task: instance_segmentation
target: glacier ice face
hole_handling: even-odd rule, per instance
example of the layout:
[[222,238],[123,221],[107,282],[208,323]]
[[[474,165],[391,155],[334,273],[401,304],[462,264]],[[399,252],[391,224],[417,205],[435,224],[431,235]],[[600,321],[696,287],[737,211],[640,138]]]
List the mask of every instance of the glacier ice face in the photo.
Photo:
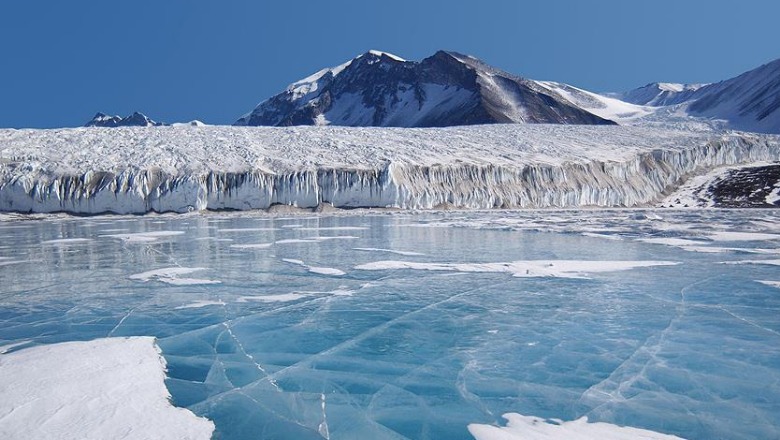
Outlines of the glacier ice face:
[[378,207],[429,209],[444,205],[477,209],[525,207],[636,206],[650,204],[686,177],[718,166],[780,159],[780,144],[777,137],[706,131],[678,131],[647,127],[557,126],[496,125],[439,129],[401,129],[322,127],[271,128],[265,127],[178,127],[36,130],[0,130],[0,210],[17,212],[130,213],[265,209],[278,204],[310,209],[327,203],[339,208]]

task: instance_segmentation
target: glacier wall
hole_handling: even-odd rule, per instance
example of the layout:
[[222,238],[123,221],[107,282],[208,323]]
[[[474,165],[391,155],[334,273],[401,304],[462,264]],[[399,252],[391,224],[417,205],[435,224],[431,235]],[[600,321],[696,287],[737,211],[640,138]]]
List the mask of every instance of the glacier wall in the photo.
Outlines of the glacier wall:
[[50,172],[28,164],[0,163],[0,210],[28,213],[66,212],[79,214],[112,213],[183,212],[216,209],[265,209],[278,204],[310,209],[328,203],[340,208],[375,207],[392,207],[406,209],[430,209],[446,205],[470,209],[569,207],[626,207],[647,205],[657,200],[689,176],[702,173],[719,166],[780,159],[780,147],[774,139],[763,137],[734,135],[710,138],[698,144],[679,148],[650,149],[618,159],[580,159],[555,163],[530,161],[526,163],[461,162],[454,159],[442,164],[416,164],[409,160],[394,158],[369,167],[308,165],[304,169],[283,171],[256,168],[243,171],[180,171],[173,169],[129,167],[119,171]]

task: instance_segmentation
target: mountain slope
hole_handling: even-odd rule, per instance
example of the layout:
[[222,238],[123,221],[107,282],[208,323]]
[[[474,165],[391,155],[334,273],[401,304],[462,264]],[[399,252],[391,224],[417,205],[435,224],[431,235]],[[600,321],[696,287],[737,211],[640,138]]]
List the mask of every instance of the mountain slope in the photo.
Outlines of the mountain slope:
[[679,104],[692,99],[696,91],[707,85],[704,84],[689,84],[667,83],[651,83],[642,87],[626,92],[616,94],[616,98],[629,103],[648,106],[665,106]]
[[548,81],[536,81],[537,84],[542,86],[551,92],[556,94],[567,100],[576,106],[598,116],[621,124],[630,123],[653,113],[655,109],[645,106],[625,102],[615,98],[601,95],[566,84]]
[[657,107],[679,105],[679,110],[690,116],[710,120],[716,125],[739,130],[769,133],[780,133],[780,58],[742,74],[734,78],[719,82],[705,85],[690,85],[663,83],[653,83],[637,89],[617,95],[622,100],[637,104]]
[[731,79],[703,87],[696,92],[688,109],[690,115],[726,120],[729,126],[741,130],[774,133],[780,133],[780,58]]
[[440,51],[420,62],[408,61],[384,52],[370,51],[342,65],[320,71],[311,76],[292,84],[283,92],[259,104],[254,110],[237,121],[235,125],[266,126],[315,125],[425,127],[503,123],[615,124],[611,121],[580,108],[531,80],[520,78],[489,66],[475,58],[452,52]]

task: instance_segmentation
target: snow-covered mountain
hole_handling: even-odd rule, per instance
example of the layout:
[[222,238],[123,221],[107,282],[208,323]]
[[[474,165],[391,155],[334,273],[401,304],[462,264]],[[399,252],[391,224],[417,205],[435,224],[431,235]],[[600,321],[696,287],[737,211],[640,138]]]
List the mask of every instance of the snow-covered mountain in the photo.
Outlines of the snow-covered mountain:
[[475,58],[457,53],[441,51],[419,62],[409,61],[385,52],[369,51],[344,64],[323,70],[292,84],[283,92],[259,104],[253,111],[239,119],[234,125],[260,126],[322,125],[411,127],[431,127],[499,123],[613,124],[615,123],[577,106],[538,82],[518,77],[490,66]]
[[145,115],[139,112],[135,112],[132,114],[123,118],[117,115],[109,115],[99,112],[92,119],[83,126],[88,127],[118,127],[139,126],[143,127],[148,126],[162,126],[166,124],[152,120]]
[[659,83],[657,82],[648,84],[642,87],[625,92],[616,94],[614,97],[628,103],[647,106],[663,106],[679,104],[687,101],[691,99],[696,91],[707,85],[705,84],[690,84],[668,83]]
[[623,101],[649,106],[663,106],[680,105],[679,110],[688,115],[713,121],[717,125],[738,130],[768,133],[780,133],[780,58],[742,74],[734,78],[719,82],[705,85],[687,85],[664,83],[655,83],[618,95]]
[[548,81],[535,81],[535,83],[545,88],[551,93],[561,97],[565,99],[574,105],[598,116],[621,124],[629,124],[639,119],[654,113],[655,109],[645,106],[625,102],[613,97],[598,94],[566,84]]
[[780,133],[780,58],[731,79],[703,87],[696,91],[688,108],[690,115],[726,120],[729,127],[747,131],[751,131],[771,133]]

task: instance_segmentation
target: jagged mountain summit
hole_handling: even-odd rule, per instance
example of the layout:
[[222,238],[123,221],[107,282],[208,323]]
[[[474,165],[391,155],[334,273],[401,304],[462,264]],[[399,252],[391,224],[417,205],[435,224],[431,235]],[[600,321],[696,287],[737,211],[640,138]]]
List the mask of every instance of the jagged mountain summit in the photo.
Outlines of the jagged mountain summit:
[[652,84],[621,94],[621,99],[632,103],[653,106],[681,105],[681,109],[690,116],[721,122],[723,126],[738,130],[768,133],[780,133],[780,58],[733,78],[716,83],[702,85]]
[[440,51],[420,62],[408,61],[386,52],[370,51],[342,65],[320,71],[291,85],[284,91],[259,104],[253,111],[239,119],[234,125],[263,126],[321,125],[407,127],[432,127],[500,123],[543,123],[611,125],[615,123],[577,106],[538,82],[516,76],[492,67],[473,57],[453,52]]
[[139,112],[135,112],[132,114],[123,118],[117,115],[109,115],[99,112],[92,119],[83,126],[88,127],[119,127],[138,126],[142,127],[155,126],[161,126],[168,125],[161,122],[157,122],[149,118],[145,115]]

